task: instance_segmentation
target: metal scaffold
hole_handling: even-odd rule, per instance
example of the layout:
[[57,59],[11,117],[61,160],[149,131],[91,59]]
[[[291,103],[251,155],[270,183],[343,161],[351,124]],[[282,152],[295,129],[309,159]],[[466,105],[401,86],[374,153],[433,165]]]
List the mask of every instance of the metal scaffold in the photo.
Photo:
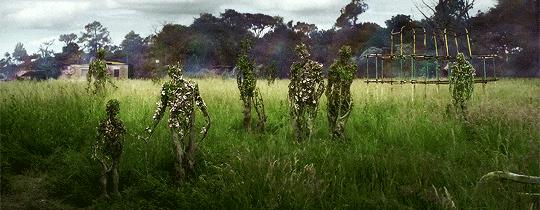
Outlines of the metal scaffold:
[[[390,53],[378,53],[365,55],[365,83],[416,84],[448,84],[449,82],[447,78],[451,73],[448,66],[450,62],[455,61],[457,53],[463,53],[477,70],[477,75],[475,79],[475,83],[481,83],[485,84],[489,82],[497,81],[497,70],[496,59],[499,56],[492,54],[474,54],[471,48],[471,44],[469,31],[465,28],[461,32],[451,29],[443,28],[439,28],[429,31],[423,27],[412,27],[404,26],[398,31],[392,30],[390,34]],[[404,39],[408,39],[407,44]]]

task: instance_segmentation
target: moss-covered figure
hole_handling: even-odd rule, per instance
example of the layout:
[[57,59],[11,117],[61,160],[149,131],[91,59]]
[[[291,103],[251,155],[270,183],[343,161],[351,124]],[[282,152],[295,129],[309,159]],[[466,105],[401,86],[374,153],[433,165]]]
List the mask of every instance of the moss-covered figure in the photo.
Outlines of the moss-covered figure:
[[452,63],[450,67],[451,71],[449,81],[450,92],[452,96],[452,103],[456,109],[459,109],[465,118],[467,102],[471,98],[474,88],[474,84],[475,70],[471,64],[467,61],[462,53],[459,53],[456,57],[456,61]]
[[[112,81],[111,77],[108,71],[106,63],[104,59],[105,55],[105,49],[99,49],[97,53],[97,57],[90,63],[87,78],[88,83],[87,87],[87,91],[92,90],[93,94],[101,92],[105,91],[105,87],[106,83],[108,83],[116,89],[117,87]],[[92,78],[93,80],[93,89],[92,88]]]
[[330,130],[330,134],[333,139],[344,139],[345,126],[352,110],[352,102],[350,88],[353,81],[354,74],[356,67],[351,61],[351,49],[349,46],[345,46],[340,49],[338,61],[337,59],[330,68],[328,76],[328,86],[326,90],[328,114],[328,118]]
[[100,180],[102,195],[108,198],[107,187],[107,174],[112,171],[112,189],[114,194],[118,194],[119,176],[119,164],[123,148],[123,135],[127,132],[122,122],[118,117],[119,109],[119,102],[114,99],[108,101],[106,106],[107,118],[101,121],[98,128],[98,133],[97,140],[94,145],[92,158],[100,162],[102,167]]
[[313,122],[317,115],[319,99],[324,92],[324,85],[322,64],[321,64],[308,58],[310,55],[305,44],[296,45],[296,52],[298,57],[297,61],[293,63],[291,67],[288,97],[295,138],[299,142],[310,139],[313,131]]
[[242,52],[241,52],[237,62],[237,67],[238,71],[237,76],[237,82],[240,93],[241,100],[243,101],[243,116],[244,114],[243,122],[244,128],[249,131],[251,128],[251,115],[252,105],[254,107],[259,119],[257,126],[259,130],[263,131],[266,123],[267,118],[265,113],[263,100],[259,90],[256,86],[257,81],[256,76],[254,71],[255,67],[254,62],[249,58],[249,54],[250,44],[248,40],[244,40],[242,43]]
[[147,132],[151,135],[160,121],[163,117],[167,107],[169,107],[170,113],[168,123],[171,133],[171,140],[174,145],[174,151],[176,158],[176,174],[178,179],[182,180],[186,172],[192,172],[195,164],[195,155],[197,147],[196,141],[195,122],[195,106],[198,106],[206,120],[206,124],[201,131],[202,136],[201,141],[205,139],[207,132],[210,127],[210,117],[207,110],[207,107],[200,95],[198,85],[192,81],[183,79],[181,66],[177,64],[168,66],[168,73],[171,80],[163,84],[160,97],[160,101],[157,104],[157,108],[153,117],[154,124],[152,128],[146,128]]
[[267,80],[267,84],[270,85],[274,84],[276,79],[278,76],[278,71],[277,66],[275,61],[274,60],[271,64],[263,68],[263,73]]

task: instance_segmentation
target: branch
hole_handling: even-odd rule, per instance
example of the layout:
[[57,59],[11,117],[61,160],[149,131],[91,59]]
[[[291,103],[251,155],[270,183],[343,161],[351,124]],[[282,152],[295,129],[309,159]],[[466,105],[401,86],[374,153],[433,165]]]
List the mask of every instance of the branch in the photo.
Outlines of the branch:
[[519,183],[528,184],[540,184],[540,177],[517,174],[509,172],[498,171],[494,171],[489,173],[485,175],[479,180],[478,184],[480,184],[484,183],[488,180],[496,178],[497,179],[501,179],[508,180]]
[[419,7],[415,2],[415,6],[419,12],[423,15],[425,19],[430,20],[431,18],[426,15]]
[[[415,6],[417,9],[424,17],[432,26],[433,27],[435,26],[433,19],[429,17],[422,11],[417,3],[415,3]],[[422,3],[428,7],[428,8],[434,12],[433,14],[435,14],[435,11],[424,2],[424,0],[422,0]]]
[[434,15],[436,12],[436,11],[433,7],[428,4],[423,0],[422,1],[422,3],[429,9],[433,12]]

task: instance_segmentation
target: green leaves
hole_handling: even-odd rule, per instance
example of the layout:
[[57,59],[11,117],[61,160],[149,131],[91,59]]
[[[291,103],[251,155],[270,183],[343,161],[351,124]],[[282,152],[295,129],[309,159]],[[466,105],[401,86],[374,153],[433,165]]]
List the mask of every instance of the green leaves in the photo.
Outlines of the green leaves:
[[310,138],[313,130],[313,122],[316,118],[319,100],[323,93],[325,88],[324,85],[323,71],[322,64],[309,59],[310,54],[305,44],[301,44],[296,47],[297,56],[300,59],[292,64],[290,74],[289,95],[290,113],[293,120],[293,127],[297,141],[302,141]]
[[126,132],[123,122],[118,118],[119,108],[119,103],[116,99],[112,99],[107,102],[106,110],[108,114],[106,119],[102,120],[99,125],[97,129],[98,135],[95,144],[94,143],[92,158],[99,161],[105,169],[106,171],[110,170],[114,161],[118,161],[123,149],[123,137]]
[[254,70],[254,65],[255,67],[254,61],[250,60],[249,55],[248,56],[250,46],[249,41],[245,40],[242,43],[242,51],[239,57],[236,65],[238,70],[237,76],[237,80],[239,91],[240,89],[241,100],[245,101],[254,96],[254,92],[256,85],[256,80]]
[[[116,87],[113,82],[112,83],[111,77],[108,72],[107,66],[104,60],[99,56],[95,60],[90,63],[88,72],[87,77],[88,84],[87,89],[88,91],[92,90],[93,94],[105,92],[106,88],[105,86],[108,81],[113,87],[117,88]],[[94,79],[93,84],[94,87],[92,89],[92,78]]]
[[461,109],[462,114],[465,114],[467,101],[471,98],[474,88],[474,82],[475,70],[471,64],[467,61],[462,53],[459,53],[456,58],[456,61],[452,63],[450,68],[451,72],[449,80],[450,86],[450,92],[452,96],[452,103],[456,109]]
[[352,109],[352,102],[350,90],[356,68],[351,59],[351,48],[348,46],[343,46],[340,50],[340,54],[339,59],[335,61],[330,68],[328,78],[328,87],[326,90],[328,113],[327,112],[330,130],[330,134],[333,139],[340,139],[344,137],[344,130],[349,116]]
[[253,104],[257,113],[259,117],[258,125],[260,130],[264,130],[265,125],[266,121],[266,115],[264,109],[263,99],[262,98],[256,89],[256,85],[257,79],[254,70],[255,66],[255,62],[249,58],[249,53],[251,46],[250,41],[246,39],[241,42],[242,50],[237,62],[237,82],[240,93],[241,100],[243,101],[244,111],[243,110],[244,118],[244,128],[250,131],[251,127],[251,109]]

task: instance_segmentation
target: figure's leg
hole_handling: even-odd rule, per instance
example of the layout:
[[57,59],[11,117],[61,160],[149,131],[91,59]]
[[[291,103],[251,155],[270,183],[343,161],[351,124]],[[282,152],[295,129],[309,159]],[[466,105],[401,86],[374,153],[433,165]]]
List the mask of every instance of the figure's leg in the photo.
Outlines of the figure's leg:
[[[188,144],[187,145],[185,153],[186,157],[185,158],[185,170],[191,173],[192,172],[194,171],[195,161],[195,157],[197,146],[195,140],[195,135],[190,135],[183,138],[187,141],[184,141]],[[192,128],[190,130],[191,133],[195,133],[193,131],[196,129]]]
[[329,95],[328,97],[328,101],[327,110],[328,108],[327,114],[329,127],[330,137],[332,138],[336,137],[334,136],[336,125],[336,118],[337,118],[336,108],[333,95]]
[[119,189],[118,191],[119,181],[119,171],[118,173],[119,163],[120,157],[115,157],[114,159],[113,157],[112,170],[112,174],[113,190],[113,194],[119,195]]
[[255,96],[253,99],[254,106],[257,113],[259,119],[258,123],[258,127],[260,131],[264,131],[267,119],[267,118],[264,107],[264,103],[259,89],[257,88],[255,91]]
[[307,113],[306,126],[306,137],[309,141],[310,140],[313,132],[313,122],[315,118],[316,113],[314,111],[312,106],[309,106],[306,115]]
[[250,131],[251,129],[251,98],[248,98],[243,101],[244,108],[243,111],[244,117],[243,121],[244,127],[247,131]]
[[183,160],[184,150],[180,141],[182,137],[179,132],[182,132],[180,131],[175,129],[171,129],[171,139],[174,145],[174,151],[176,159],[175,165],[176,171],[176,175],[178,179],[178,180],[182,180],[184,176],[184,170],[182,166]]
[[94,91],[93,89],[94,93],[94,94],[100,92],[100,88],[101,86],[99,82],[99,80],[95,80],[93,84],[94,84]]
[[301,142],[302,138],[302,118],[301,114],[298,110],[294,110],[293,113],[293,126],[294,136],[297,142]]
[[306,130],[306,122],[307,124],[306,117],[306,107],[304,106],[300,106],[300,108],[299,113],[297,117],[298,131],[298,138],[297,138],[299,142],[305,141],[306,139],[307,134]]
[[196,150],[197,148],[196,140],[195,123],[194,125],[195,119],[195,113],[194,111],[190,117],[189,128],[188,127],[189,135],[184,136],[184,141],[187,145],[185,154],[186,154],[185,160],[185,164],[186,170],[190,173],[194,171],[195,161]]
[[101,195],[108,198],[109,197],[107,191],[107,171],[108,173],[107,167],[103,164],[102,163],[102,168],[100,176],[101,191]]

